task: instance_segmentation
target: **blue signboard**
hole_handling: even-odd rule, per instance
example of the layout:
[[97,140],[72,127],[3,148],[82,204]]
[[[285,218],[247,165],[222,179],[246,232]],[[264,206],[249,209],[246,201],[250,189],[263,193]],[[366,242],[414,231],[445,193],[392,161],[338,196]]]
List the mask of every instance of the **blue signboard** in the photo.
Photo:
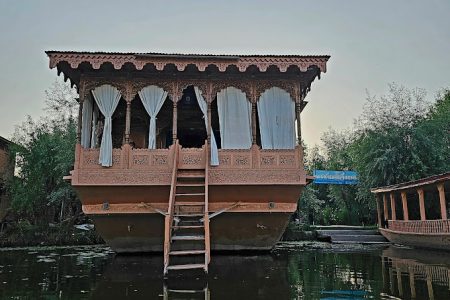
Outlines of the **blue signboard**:
[[314,170],[313,174],[315,178],[313,182],[313,183],[320,184],[335,184],[342,185],[353,184],[357,184],[358,182],[357,176],[357,172],[351,171],[338,171],[318,170]]

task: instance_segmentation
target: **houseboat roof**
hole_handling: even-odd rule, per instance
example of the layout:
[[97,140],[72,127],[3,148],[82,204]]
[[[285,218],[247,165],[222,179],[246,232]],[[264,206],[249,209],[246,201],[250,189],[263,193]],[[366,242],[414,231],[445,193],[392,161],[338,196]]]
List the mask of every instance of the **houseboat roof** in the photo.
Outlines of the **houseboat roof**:
[[382,193],[396,191],[405,190],[420,187],[418,186],[423,186],[433,184],[450,180],[450,172],[445,172],[447,173],[444,173],[427,177],[416,180],[388,186],[379,187],[371,189],[372,194],[373,193]]
[[0,145],[8,146],[12,144],[14,143],[1,136],[0,137]]
[[274,75],[282,73],[289,75],[299,75],[310,83],[322,73],[326,73],[326,64],[330,56],[326,55],[232,55],[157,53],[153,52],[145,53],[123,52],[93,52],[61,51],[45,51],[50,60],[49,65],[51,69],[57,68],[58,74],[63,73],[66,80],[70,79],[72,85],[79,85],[81,73],[98,70],[108,72],[121,70],[129,72],[138,71],[144,71],[164,73],[184,72],[201,73],[205,72],[209,73],[244,73],[251,75],[262,73]]

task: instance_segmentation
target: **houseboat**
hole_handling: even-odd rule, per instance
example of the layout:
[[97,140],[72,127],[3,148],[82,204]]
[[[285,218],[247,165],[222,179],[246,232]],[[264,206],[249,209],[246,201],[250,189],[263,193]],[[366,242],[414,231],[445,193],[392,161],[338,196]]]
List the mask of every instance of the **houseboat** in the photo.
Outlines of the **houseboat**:
[[[280,238],[291,216],[296,210],[299,197],[309,178],[304,170],[300,120],[312,82],[324,73],[329,56],[267,55],[210,55],[143,53],[121,53],[46,51],[51,69],[56,68],[79,92],[79,117],[74,169],[67,178],[78,193],[84,211],[93,221],[97,230],[108,244],[117,252],[153,252],[164,251],[164,273],[170,270],[199,268],[207,271],[211,250],[270,250]],[[177,258],[191,263],[174,264]]]
[[450,172],[433,176],[409,182],[372,189],[372,193],[376,194],[379,229],[382,235],[386,237],[390,242],[410,246],[424,248],[440,249],[450,251],[450,220],[448,220],[448,205],[450,189]]

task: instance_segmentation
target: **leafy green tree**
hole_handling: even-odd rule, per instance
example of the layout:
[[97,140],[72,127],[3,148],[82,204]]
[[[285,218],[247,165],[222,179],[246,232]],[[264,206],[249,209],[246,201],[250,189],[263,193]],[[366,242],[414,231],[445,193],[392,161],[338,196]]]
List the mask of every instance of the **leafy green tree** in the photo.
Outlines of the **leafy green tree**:
[[[426,92],[421,89],[410,89],[390,83],[388,93],[379,97],[368,95],[362,114],[355,122],[354,128],[350,131],[338,132],[330,130],[323,135],[323,158],[320,162],[320,168],[331,170],[356,170],[359,175],[359,183],[355,186],[326,186],[326,196],[319,192],[321,187],[311,185],[307,187],[300,203],[303,201],[310,221],[325,223],[350,224],[371,223],[375,222],[375,201],[369,190],[374,187],[399,183],[450,171],[450,90],[441,91],[432,105],[425,100]],[[310,171],[317,169],[314,161],[307,159],[306,164]],[[324,203],[320,210],[316,207],[319,203]],[[313,153],[317,158],[320,153]]]
[[63,176],[68,175],[73,166],[74,158],[74,149],[76,141],[76,126],[73,105],[65,105],[70,102],[76,103],[75,98],[76,93],[68,86],[60,82],[56,82],[49,91],[46,91],[47,97],[47,117],[34,122],[29,115],[24,123],[16,128],[13,140],[16,144],[12,149],[12,157],[16,157],[17,176],[10,182],[9,187],[12,198],[12,207],[19,216],[33,224],[46,224],[63,220],[65,211],[69,217],[80,212],[80,208],[74,192],[70,184],[63,180]]

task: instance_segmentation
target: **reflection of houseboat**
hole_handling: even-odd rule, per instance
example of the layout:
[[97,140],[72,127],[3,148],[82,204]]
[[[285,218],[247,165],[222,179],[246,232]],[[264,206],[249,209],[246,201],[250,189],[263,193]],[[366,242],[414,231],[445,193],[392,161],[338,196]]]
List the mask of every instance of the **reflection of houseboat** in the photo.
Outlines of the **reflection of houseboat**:
[[434,252],[429,250],[407,249],[390,247],[382,252],[382,269],[383,287],[384,291],[392,297],[399,297],[402,299],[450,299],[450,254],[443,252]]
[[378,222],[380,231],[390,242],[418,247],[450,250],[450,222],[447,210],[448,206],[450,187],[450,173],[444,173],[444,174],[433,176],[410,182],[372,189],[372,192],[376,194],[377,200]]
[[[78,137],[74,170],[68,178],[77,191],[82,202],[84,212],[92,218],[98,231],[109,245],[117,252],[165,251],[165,270],[180,268],[207,268],[210,250],[269,249],[279,240],[291,215],[296,209],[298,198],[308,179],[303,167],[303,151],[301,145],[300,114],[306,104],[304,100],[315,78],[326,71],[327,56],[274,56],[180,55],[164,54],[61,52],[49,51],[50,68],[55,68],[78,89],[80,102]],[[169,266],[169,258],[185,256],[203,255],[203,263]]]

